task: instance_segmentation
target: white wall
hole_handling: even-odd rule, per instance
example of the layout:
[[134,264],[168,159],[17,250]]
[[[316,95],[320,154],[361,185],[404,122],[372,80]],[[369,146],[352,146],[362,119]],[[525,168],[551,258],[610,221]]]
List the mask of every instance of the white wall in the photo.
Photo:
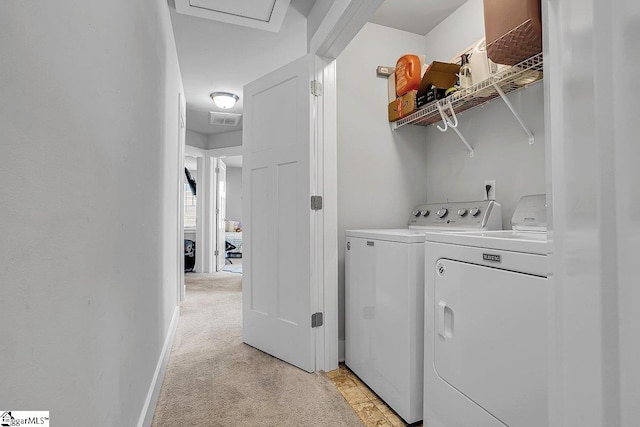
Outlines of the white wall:
[[226,219],[238,221],[242,222],[242,168],[234,167],[227,167],[226,171],[227,187],[226,210]]
[[[189,146],[196,147],[204,150],[208,149],[208,136],[191,130],[186,130],[186,137],[185,144]],[[187,119],[188,121],[188,116]]]
[[[545,149],[544,96],[542,83],[538,83],[508,96],[516,110],[533,133],[536,140],[534,145],[529,145],[527,136],[501,99],[495,99],[489,104],[458,115],[460,131],[474,148],[475,156],[470,158],[467,150],[454,131],[441,132],[434,126],[427,127],[427,176],[425,188],[429,202],[478,200],[484,199],[484,180],[495,180],[496,200],[502,205],[503,217],[503,228],[511,228],[511,218],[516,204],[522,195],[546,193],[545,166]],[[425,36],[428,61],[435,60],[448,61],[452,56],[484,37],[484,26],[482,0],[470,0]]]
[[425,35],[427,64],[435,60],[436,61],[449,62],[452,56],[473,44],[480,39],[484,37],[484,23],[483,0],[469,0],[459,8],[432,30]]
[[550,427],[588,426],[607,426],[630,427],[638,425],[640,417],[640,341],[638,337],[640,289],[638,285],[638,257],[640,251],[640,170],[637,165],[640,154],[636,125],[640,104],[633,85],[611,83],[629,80],[630,71],[640,67],[636,44],[639,36],[640,3],[626,1],[549,0],[544,2],[550,23],[547,44],[550,110],[550,138],[553,217],[553,286],[551,294],[552,353]]
[[322,1],[315,1],[312,8],[307,17],[307,40],[309,44],[310,42],[325,17],[333,4],[334,0],[326,0]]
[[223,133],[213,134],[209,135],[208,142],[208,150],[215,149],[233,147],[242,145],[242,130],[238,130],[240,131],[235,131]]
[[456,134],[450,130],[443,134],[434,126],[428,127],[427,138],[427,177],[426,184],[427,198],[429,202],[476,200],[483,200],[485,180],[495,180],[496,199],[502,206],[503,228],[511,228],[511,219],[515,206],[522,195],[546,193],[545,171],[545,145],[543,104],[544,100],[543,85],[539,83],[508,96],[514,106],[536,138],[535,145],[529,145],[527,136],[501,99],[496,99],[488,105],[458,115],[460,131],[474,148],[474,157],[469,157],[468,151]]
[[31,2],[12,0],[0,2],[0,130],[2,145],[0,160],[0,199],[2,203],[0,230],[0,276],[3,292],[0,314],[0,379],[0,400],[4,408],[50,410],[52,419],[76,425],[137,425],[177,303],[178,253],[178,176],[182,153],[178,145],[178,94],[183,91],[166,1],[136,2],[117,0],[106,2]]
[[[608,160],[600,172],[608,178],[598,192],[603,199],[600,206],[601,217],[607,221],[610,210],[609,197],[615,194],[616,229],[615,234],[615,253],[609,250],[612,245],[605,247],[603,252],[607,253],[607,269],[602,277],[607,277],[610,271],[616,271],[618,278],[616,289],[606,301],[610,304],[619,305],[619,314],[609,321],[620,326],[618,351],[611,351],[611,342],[605,341],[603,346],[609,350],[608,360],[619,358],[619,374],[616,381],[620,391],[620,406],[613,402],[607,402],[609,407],[620,411],[621,427],[630,427],[637,423],[640,416],[640,366],[637,362],[640,358],[640,344],[637,327],[640,323],[638,272],[638,255],[640,251],[640,171],[637,164],[640,157],[640,147],[636,125],[637,115],[640,108],[636,87],[634,96],[630,96],[625,85],[615,85],[613,95],[608,102],[601,105],[598,114],[608,110],[608,116],[602,116],[597,139],[600,151],[607,153]],[[608,29],[608,37],[598,45],[598,56],[595,62],[599,68],[596,79],[599,83],[597,99],[608,98],[607,77],[608,72],[607,52],[612,51],[612,81],[624,81],[629,72],[629,65],[634,69],[640,68],[640,58],[634,45],[639,38],[640,2],[616,2],[609,19],[607,5],[594,1],[597,24],[594,34],[600,34],[601,25]],[[614,116],[615,146],[608,145],[612,130],[609,120]],[[628,52],[635,52],[631,60],[627,59]],[[581,191],[588,193],[590,189],[586,185]],[[576,145],[573,149],[577,151],[584,149]],[[607,330],[609,324],[605,324],[603,329]],[[606,400],[608,389],[603,394]],[[610,232],[606,228],[601,234]],[[607,313],[607,306],[602,310]]]
[[346,229],[367,228],[406,227],[408,214],[413,206],[426,201],[426,149],[424,128],[409,126],[392,133],[387,116],[387,79],[376,77],[376,66],[381,65],[393,65],[400,56],[407,53],[423,53],[425,37],[369,23],[358,34],[337,59],[338,111],[338,210],[339,262],[339,337],[344,342],[344,233]]

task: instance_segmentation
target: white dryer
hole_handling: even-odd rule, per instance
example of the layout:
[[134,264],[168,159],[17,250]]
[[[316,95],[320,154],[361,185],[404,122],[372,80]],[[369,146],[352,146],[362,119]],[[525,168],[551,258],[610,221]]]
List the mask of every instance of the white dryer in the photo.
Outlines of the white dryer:
[[424,291],[424,244],[426,231],[463,231],[501,229],[502,219],[500,204],[493,201],[469,202],[419,205],[411,212],[407,228],[397,229],[347,230],[345,264],[346,275],[345,298],[345,351],[346,365],[382,399],[409,424],[422,420],[423,387]]
[[478,232],[458,234],[426,233],[425,258],[424,421],[428,427],[543,427],[547,425],[547,323],[548,272],[545,195],[525,196],[520,202],[512,218],[513,230]]

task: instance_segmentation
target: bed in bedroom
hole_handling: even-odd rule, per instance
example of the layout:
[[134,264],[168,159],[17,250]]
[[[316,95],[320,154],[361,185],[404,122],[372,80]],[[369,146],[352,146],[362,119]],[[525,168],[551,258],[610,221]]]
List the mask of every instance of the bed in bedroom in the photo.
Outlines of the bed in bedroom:
[[242,258],[242,231],[233,231],[236,230],[242,230],[238,227],[239,223],[235,221],[226,221],[225,228],[227,231],[225,232],[226,250],[226,254],[225,258],[231,261],[232,258]]

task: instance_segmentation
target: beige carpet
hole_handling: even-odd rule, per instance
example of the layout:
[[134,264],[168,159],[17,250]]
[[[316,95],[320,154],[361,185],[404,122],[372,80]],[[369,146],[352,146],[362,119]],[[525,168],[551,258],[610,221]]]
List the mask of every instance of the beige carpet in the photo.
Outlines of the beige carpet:
[[169,362],[152,425],[157,427],[196,426],[362,426],[361,422],[325,374],[309,374],[242,343],[241,314],[241,275],[222,272],[214,275],[186,274],[187,297],[181,308],[181,315]]

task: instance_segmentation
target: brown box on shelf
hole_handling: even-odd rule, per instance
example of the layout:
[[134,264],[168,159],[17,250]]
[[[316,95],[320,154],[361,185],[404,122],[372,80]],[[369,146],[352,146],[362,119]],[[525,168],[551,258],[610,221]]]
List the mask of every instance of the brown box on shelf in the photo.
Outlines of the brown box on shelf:
[[416,93],[418,93],[414,90],[407,93],[393,101],[388,104],[388,114],[389,122],[393,122],[398,120],[412,113],[417,109],[416,104]]
[[460,69],[460,65],[451,63],[446,63],[435,61],[433,61],[423,76],[418,91],[419,94],[426,92],[433,86],[437,88],[447,89],[455,84],[458,79],[457,75]]

